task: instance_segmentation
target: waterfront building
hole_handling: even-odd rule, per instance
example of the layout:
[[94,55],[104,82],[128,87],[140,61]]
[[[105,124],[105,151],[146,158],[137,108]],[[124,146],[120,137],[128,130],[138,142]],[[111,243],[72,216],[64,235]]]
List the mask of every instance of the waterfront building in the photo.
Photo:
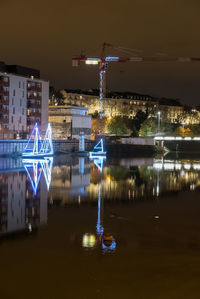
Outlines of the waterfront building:
[[[125,92],[126,93],[115,92],[111,92],[113,93],[108,93],[107,98],[104,99],[103,103],[104,117],[127,116],[132,118],[136,115],[137,111],[141,110],[145,112],[148,110],[150,116],[157,117],[158,112],[160,112],[161,120],[168,122],[175,123],[179,117],[183,112],[184,108],[180,103],[179,100],[166,99],[162,98],[155,98],[151,96]],[[88,109],[88,114],[94,115],[100,113],[100,103],[98,93],[98,91],[92,91],[84,92],[77,90],[62,90],[62,92],[64,99],[66,105],[77,105],[89,108]]]
[[74,106],[69,106],[65,105],[67,106],[50,106],[49,109],[49,122],[50,122],[52,126],[53,136],[54,139],[65,139],[67,138],[78,139],[80,138],[80,134],[84,134],[86,139],[91,139],[91,117],[88,113],[88,108],[84,107]]
[[25,67],[14,65],[6,65],[1,62],[0,65],[0,138],[12,138],[18,135],[25,135],[30,133],[35,122],[38,122],[41,132],[45,132],[48,121],[48,110],[49,88],[49,82],[40,79],[40,72],[41,71]]

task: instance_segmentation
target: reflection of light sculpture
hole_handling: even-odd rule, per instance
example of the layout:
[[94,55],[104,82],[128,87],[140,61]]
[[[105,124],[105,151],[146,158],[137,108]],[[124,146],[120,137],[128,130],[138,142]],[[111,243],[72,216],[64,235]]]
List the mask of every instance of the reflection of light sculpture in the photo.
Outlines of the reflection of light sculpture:
[[35,123],[34,127],[27,144],[22,155],[25,156],[42,156],[51,155],[55,152],[53,152],[52,134],[52,130],[50,125],[49,123],[46,131],[44,140],[43,141],[40,135],[39,130],[37,123]]
[[102,225],[101,224],[101,203],[102,205],[101,200],[101,184],[99,184],[98,193],[98,217],[97,221],[96,230],[98,235],[102,235],[104,231],[104,229]]
[[[53,162],[53,157],[44,157],[44,159],[29,159],[27,158],[22,160],[25,169],[29,178],[34,194],[35,195],[36,195],[42,172],[43,172],[45,180],[47,187],[48,191],[51,181],[51,177]],[[33,173],[32,177],[31,175],[31,170]]]
[[90,159],[94,162],[94,163],[101,173],[102,173],[103,169],[103,164],[105,159],[106,161],[106,157],[104,156],[100,156],[97,158],[98,157]]
[[106,151],[105,153],[104,148],[103,139],[99,139],[101,140],[94,146],[93,152],[92,150],[89,154],[89,157],[92,158],[102,156],[106,156]]

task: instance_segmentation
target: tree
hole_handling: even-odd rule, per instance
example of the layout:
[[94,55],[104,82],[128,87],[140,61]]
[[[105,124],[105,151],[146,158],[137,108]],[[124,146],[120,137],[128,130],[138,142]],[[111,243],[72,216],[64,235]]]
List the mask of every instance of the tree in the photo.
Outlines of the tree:
[[66,104],[64,102],[65,98],[63,94],[60,90],[54,90],[56,89],[52,86],[49,87],[49,92],[50,104],[53,105],[57,104],[58,105],[62,105]]
[[141,126],[139,131],[139,135],[144,137],[149,136],[150,136],[156,133],[156,126],[154,121],[150,119],[148,119],[144,121]]
[[148,118],[148,112],[143,112],[142,110],[138,110],[133,120],[133,124],[137,131],[139,131],[142,123]]
[[119,117],[116,117],[112,119],[108,122],[107,127],[106,129],[108,133],[118,135],[118,136],[128,134],[128,129],[123,118]]

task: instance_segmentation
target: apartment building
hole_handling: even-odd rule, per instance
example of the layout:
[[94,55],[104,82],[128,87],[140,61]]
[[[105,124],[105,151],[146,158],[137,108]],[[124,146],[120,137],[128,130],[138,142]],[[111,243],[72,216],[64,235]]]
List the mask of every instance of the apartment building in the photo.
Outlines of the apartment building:
[[17,66],[10,66],[0,62],[0,138],[9,138],[9,136],[30,134],[35,122],[38,122],[41,132],[45,132],[48,121],[48,109],[49,87],[49,82],[40,79],[40,72],[37,70],[25,67]]
[[[178,100],[167,99],[159,98],[155,98],[148,95],[145,95],[125,92],[125,93],[114,92],[107,95],[103,102],[104,117],[127,116],[133,118],[139,110],[145,111],[148,110],[149,114],[153,117],[157,116],[158,111],[160,111],[162,120],[174,123],[176,122],[178,118],[183,112],[184,108]],[[95,114],[100,112],[100,104],[99,100],[98,91],[93,92],[91,91],[84,93],[80,91],[62,90],[62,93],[65,99],[65,103],[68,105],[76,105],[83,106],[88,108],[88,114]]]

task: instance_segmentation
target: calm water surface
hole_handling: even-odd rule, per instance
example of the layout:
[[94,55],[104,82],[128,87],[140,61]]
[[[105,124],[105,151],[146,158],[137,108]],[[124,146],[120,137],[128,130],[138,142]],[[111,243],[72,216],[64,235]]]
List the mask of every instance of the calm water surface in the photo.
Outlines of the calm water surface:
[[1,298],[137,298],[200,298],[200,159],[159,158],[161,159],[145,158],[93,160],[78,157],[61,156],[54,158],[35,160],[24,160],[0,159],[0,290]]

